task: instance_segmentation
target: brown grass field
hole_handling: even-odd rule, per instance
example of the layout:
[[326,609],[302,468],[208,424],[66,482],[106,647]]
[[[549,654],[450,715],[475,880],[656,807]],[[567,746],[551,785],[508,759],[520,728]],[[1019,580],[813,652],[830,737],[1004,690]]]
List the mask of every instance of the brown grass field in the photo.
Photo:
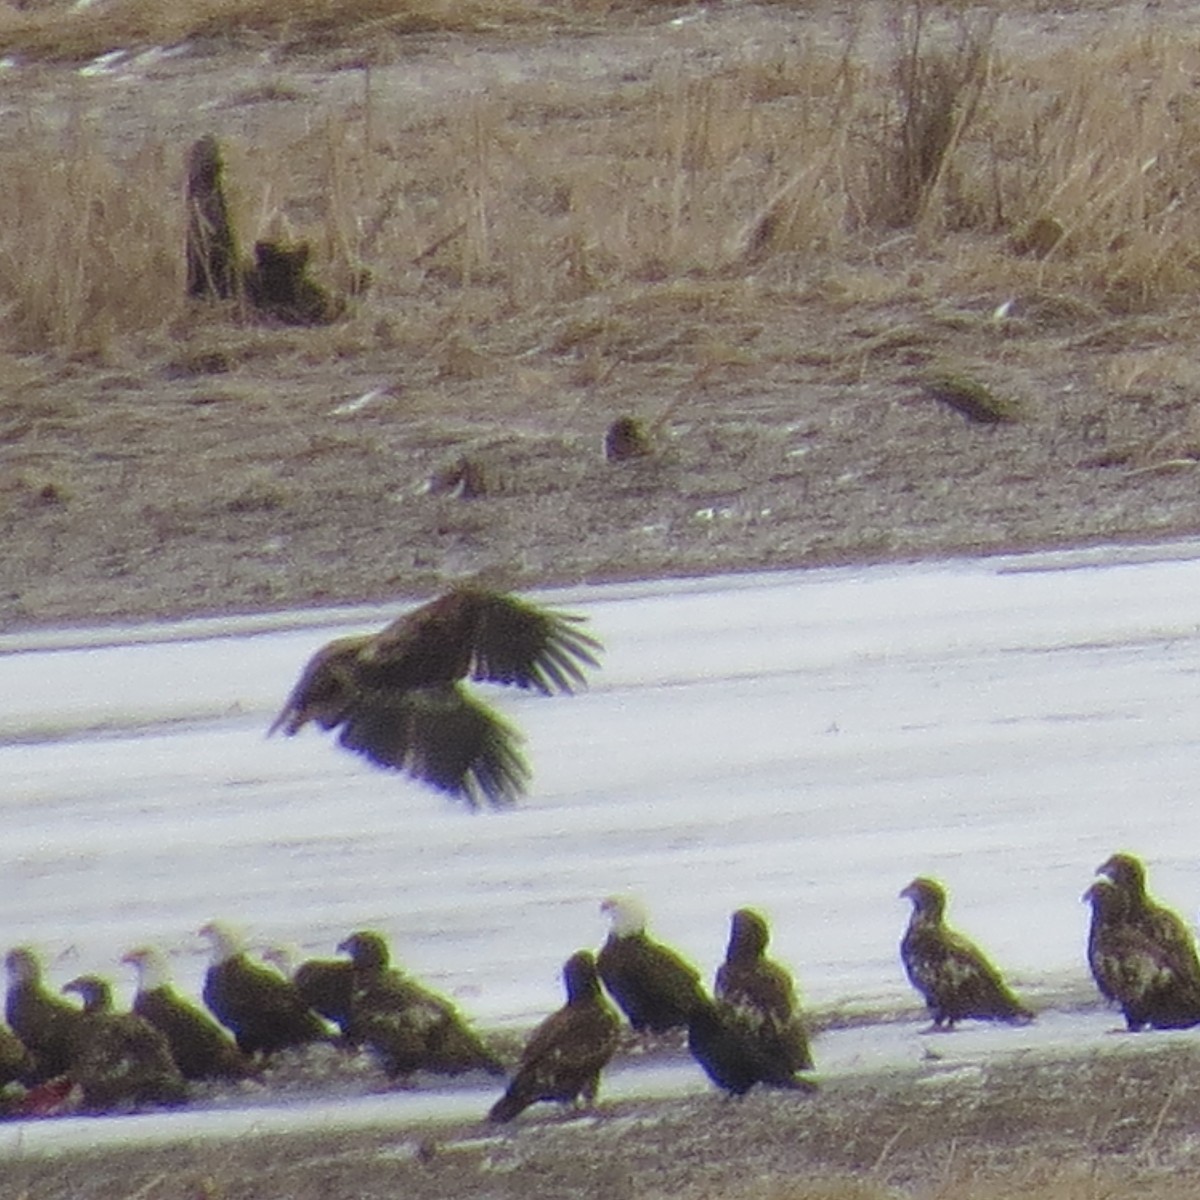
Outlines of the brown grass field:
[[[1197,340],[1197,45],[1180,10],[1086,6],[949,9],[906,0],[838,9],[780,4],[674,9],[663,5],[223,2],[108,0],[77,11],[50,2],[0,8],[5,106],[0,132],[0,513],[6,549],[0,592],[3,624],[254,609],[327,600],[425,595],[451,578],[490,568],[517,585],[907,557],[1195,532]],[[184,158],[193,139],[220,137],[240,243],[267,237],[309,241],[318,280],[347,299],[343,320],[308,329],[251,322],[238,307],[184,299]],[[610,466],[599,451],[607,424],[622,414],[644,421],[657,441],[653,458]],[[960,390],[985,388],[1015,421],[974,425],[935,398],[945,376]],[[473,496],[449,488],[466,463]]]
[[[1199,529],[1200,245],[1200,40],[1184,7],[1088,3],[939,6],[921,1],[672,5],[591,0],[102,0],[85,8],[35,0],[0,7],[0,529],[0,628],[419,595],[476,570],[520,586],[1192,535]],[[834,1080],[798,1110],[789,1096],[612,1106],[592,1129],[543,1120],[492,1143],[465,1129],[397,1130],[3,1162],[0,1195],[32,1200],[129,1200],[488,1196],[876,1200],[899,1196],[976,1200],[1175,1200],[1200,1188],[1195,1049],[1145,1034],[1094,1060],[986,1064],[974,1081]],[[340,321],[308,329],[253,322],[241,306],[185,300],[183,178],[187,147],[207,132],[221,138],[239,238],[309,241],[318,279],[347,300]],[[648,458],[609,464],[600,450],[607,425],[621,415],[644,422],[655,448]],[[968,422],[946,399],[973,398],[999,421]]]

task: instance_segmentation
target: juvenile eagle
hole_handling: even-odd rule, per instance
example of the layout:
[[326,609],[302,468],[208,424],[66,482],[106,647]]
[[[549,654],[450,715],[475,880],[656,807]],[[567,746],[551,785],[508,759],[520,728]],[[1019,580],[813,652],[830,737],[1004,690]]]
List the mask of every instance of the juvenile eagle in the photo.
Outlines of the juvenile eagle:
[[814,1065],[804,1024],[799,1012],[793,979],[786,969],[766,956],[770,930],[763,916],[752,909],[740,909],[733,914],[725,960],[717,972],[715,980],[715,999],[761,1048],[770,1059],[788,1072],[811,1070]]
[[66,984],[62,990],[80,995],[84,1005],[74,1039],[76,1047],[67,1073],[82,1089],[85,1110],[98,1113],[132,1105],[179,1105],[187,1098],[186,1084],[163,1033],[137,1014],[113,1012],[110,985],[98,976],[84,975]]
[[692,1008],[688,1021],[688,1048],[713,1083],[731,1095],[742,1096],[756,1084],[810,1093],[817,1091],[817,1085],[796,1075],[795,1070],[786,1059],[772,1055],[767,1047],[733,1008],[705,999]]
[[479,1068],[493,1075],[505,1075],[504,1068],[448,1000],[427,989],[390,966],[390,953],[383,937],[369,930],[352,934],[338,948],[349,955],[353,966],[351,1018],[347,1033],[349,1042],[367,1047],[392,1079],[421,1070],[442,1074],[459,1074]]
[[287,945],[273,945],[263,950],[263,959],[278,968],[284,977],[293,983],[308,1006],[323,1017],[332,1022],[345,1034],[351,1020],[351,1002],[353,987],[353,965],[346,959],[314,959],[299,961],[299,952],[296,947]]
[[570,957],[562,969],[567,1004],[543,1020],[529,1037],[507,1091],[490,1109],[489,1120],[506,1123],[537,1101],[553,1101],[568,1105],[580,1099],[591,1105],[598,1091],[599,1076],[618,1046],[620,1022],[617,1013],[603,996],[593,954],[583,949]]
[[646,933],[647,915],[641,903],[631,896],[614,896],[603,900],[600,910],[612,920],[611,933],[597,955],[598,974],[636,1032],[662,1033],[675,1028],[685,1027],[693,1010],[708,1000],[701,985],[699,972],[674,951],[651,938]]
[[1097,869],[1097,874],[1107,878],[1123,893],[1125,920],[1137,928],[1170,955],[1175,967],[1196,989],[1200,991],[1200,966],[1194,941],[1185,923],[1175,912],[1151,899],[1147,893],[1145,868],[1140,860],[1128,853],[1115,853]]
[[1128,892],[1102,877],[1085,892],[1083,899],[1092,905],[1092,917],[1087,948],[1089,966],[1102,995],[1120,1005],[1130,1032],[1149,1026],[1156,1028],[1185,1028],[1200,1024],[1200,990],[1190,978],[1188,965],[1179,961],[1176,953],[1130,920]]
[[923,996],[933,1021],[933,1029],[952,1029],[957,1021],[969,1018],[1024,1023],[1033,1019],[1033,1014],[1007,988],[996,969],[970,941],[947,927],[944,921],[945,892],[941,885],[929,879],[917,877],[899,895],[912,901],[913,911],[900,948],[901,959],[911,983]]
[[398,618],[377,633],[336,639],[314,654],[268,733],[281,729],[290,737],[312,720],[324,730],[339,728],[338,743],[380,766],[395,769],[477,807],[483,800],[496,807],[516,800],[525,790],[530,771],[518,748],[520,733],[486,706],[471,698],[461,684],[466,679],[510,685],[547,694],[572,692],[585,682],[583,667],[596,667],[600,642],[576,628],[582,617],[541,608],[506,594],[464,585]]

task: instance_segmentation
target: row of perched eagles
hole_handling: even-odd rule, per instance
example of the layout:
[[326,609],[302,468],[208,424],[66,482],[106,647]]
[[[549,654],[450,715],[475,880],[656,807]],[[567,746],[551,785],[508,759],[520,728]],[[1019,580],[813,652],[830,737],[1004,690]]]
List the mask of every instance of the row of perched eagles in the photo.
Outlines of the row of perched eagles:
[[[186,1102],[193,1081],[254,1078],[274,1054],[288,1048],[335,1041],[351,1052],[369,1054],[390,1078],[481,1071],[510,1078],[488,1117],[506,1123],[536,1102],[593,1103],[602,1073],[618,1048],[622,1022],[605,989],[643,1039],[685,1029],[688,1049],[716,1086],[738,1096],[758,1085],[812,1093],[814,1063],[792,976],[766,954],[770,931],[762,915],[748,908],[734,912],[726,954],[709,995],[697,970],[675,951],[648,936],[643,905],[631,897],[610,897],[601,904],[612,930],[598,953],[580,949],[564,965],[565,1004],[536,1027],[510,1073],[449,1002],[392,966],[385,938],[369,930],[351,934],[337,949],[347,957],[292,965],[276,952],[274,969],[252,959],[234,929],[215,921],[201,929],[213,952],[201,992],[206,1011],[173,989],[164,957],[151,947],[132,950],[121,960],[137,970],[138,985],[131,1012],[114,1012],[109,982],[93,974],[74,979],[61,990],[80,996],[80,1007],[47,990],[36,953],[24,946],[8,952],[7,1029],[0,1027],[0,1084],[8,1084],[10,1116],[66,1111],[99,1113]],[[1180,918],[1147,897],[1143,865],[1121,852],[1106,860],[1085,896],[1093,907],[1087,957],[1100,992],[1122,1009],[1130,1031],[1200,1025],[1200,968],[1193,939]],[[899,893],[914,905],[899,951],[907,975],[926,1003],[934,1030],[949,1030],[964,1018],[1024,1023],[1034,1018],[975,945],[945,925],[945,889],[920,877]]]

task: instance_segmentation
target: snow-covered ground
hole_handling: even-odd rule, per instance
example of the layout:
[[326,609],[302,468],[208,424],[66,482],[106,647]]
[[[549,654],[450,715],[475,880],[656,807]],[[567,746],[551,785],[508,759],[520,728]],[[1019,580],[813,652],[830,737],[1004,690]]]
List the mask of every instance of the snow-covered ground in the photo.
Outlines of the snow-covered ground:
[[[980,943],[1034,1001],[1087,993],[1083,893],[1100,861],[1119,848],[1145,856],[1154,892],[1192,918],[1200,901],[1200,808],[1194,802],[1200,655],[1200,543],[627,585],[541,595],[544,602],[585,614],[607,650],[586,694],[552,699],[486,691],[525,730],[536,779],[519,809],[473,814],[402,778],[372,769],[317,732],[267,740],[264,732],[310,653],[333,636],[378,627],[395,608],[329,610],[121,629],[44,631],[0,637],[1,941],[39,946],[57,984],[86,970],[109,974],[127,997],[132,980],[116,961],[129,946],[151,940],[171,953],[181,987],[197,994],[206,959],[195,930],[214,916],[239,922],[257,943],[287,941],[322,956],[356,928],[383,930],[404,967],[451,996],[481,1025],[529,1025],[560,1002],[559,966],[573,950],[603,941],[599,901],[612,892],[635,891],[649,904],[655,933],[712,973],[724,950],[730,911],[753,904],[772,918],[774,955],[794,967],[809,1006],[889,1014],[915,1005],[896,955],[909,907],[896,894],[916,873],[937,876],[950,888],[950,920]],[[924,1053],[914,1023],[829,1033],[817,1049],[823,1074]],[[1097,1013],[939,1039],[957,1059],[987,1049],[1103,1036],[1113,1017]],[[406,1104],[479,1104],[479,1096],[366,1098],[346,1112],[366,1122]],[[101,1121],[22,1126],[20,1147],[65,1140]],[[685,1064],[661,1086],[703,1088],[703,1078]],[[236,1118],[192,1113],[151,1119],[149,1130],[180,1122]],[[645,1068],[628,1071],[629,1087],[655,1086]]]

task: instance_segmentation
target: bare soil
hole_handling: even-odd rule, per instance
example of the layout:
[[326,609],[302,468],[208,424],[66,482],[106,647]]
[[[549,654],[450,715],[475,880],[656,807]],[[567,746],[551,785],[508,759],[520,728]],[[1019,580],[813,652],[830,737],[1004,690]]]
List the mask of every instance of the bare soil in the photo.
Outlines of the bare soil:
[[[183,615],[425,595],[453,579],[486,569],[514,587],[1175,537],[1200,532],[1199,330],[1187,306],[1145,313],[1035,288],[1013,293],[985,284],[949,295],[935,284],[964,243],[952,234],[920,247],[902,231],[847,265],[784,254],[730,271],[643,279],[618,291],[510,311],[478,281],[480,319],[457,294],[453,319],[437,324],[453,285],[433,271],[408,290],[374,286],[338,325],[312,331],[244,325],[230,312],[191,307],[162,335],[116,340],[100,355],[6,353],[0,366],[0,627]],[[0,1194],[39,1200],[434,1197],[884,1196],[894,1187],[929,1196],[1194,1195],[1200,1176],[1200,1087],[1195,1049],[1145,1036],[1091,1059],[989,1063],[977,1073],[827,1081],[815,1100],[775,1094],[610,1105],[588,1125],[532,1113],[511,1132],[443,1126],[5,1161]],[[391,41],[372,69],[372,86],[409,111],[412,130],[499,88],[543,98],[528,121],[567,121],[621,101],[667,60],[684,74],[703,74],[785,38],[834,39],[842,12],[736,6],[615,14],[587,34],[427,35]],[[244,45],[210,44],[129,75],[80,76],[74,66],[29,66],[6,75],[0,144],[16,145],[32,120],[84,121],[119,156],[149,137],[184,155],[192,138],[214,131],[234,148],[231,169],[253,174],[256,148],[301,138],[324,119],[363,104],[362,49]],[[948,359],[1020,408],[1019,420],[987,427],[969,422],[923,389],[927,370]],[[1017,49],[1145,18],[1140,10],[1028,11],[1006,35]],[[655,434],[652,457],[610,464],[601,452],[606,428],[621,414],[640,418]],[[448,486],[465,458],[472,466],[475,496]],[[294,210],[315,203],[298,168]],[[547,82],[567,85],[571,103],[545,101]]]
[[1196,1047],[1145,1039],[1086,1057],[1053,1061],[1018,1057],[965,1070],[939,1071],[935,1058],[919,1073],[828,1081],[816,1097],[757,1091],[738,1101],[714,1094],[669,1100],[602,1104],[596,1115],[560,1116],[542,1106],[500,1130],[485,1124],[432,1124],[349,1133],[271,1136],[5,1161],[5,1195],[36,1200],[174,1200],[185,1196],[214,1200],[442,1200],[449,1195],[521,1200],[741,1197],[823,1200],[883,1200],[900,1195],[978,1199],[1019,1196],[1085,1200],[1110,1196],[1193,1196],[1200,1179],[1200,1087]]
[[[988,287],[947,295],[937,281],[968,239],[948,234],[926,244],[900,230],[848,263],[784,253],[729,269],[638,281],[553,305],[510,304],[482,279],[467,290],[430,267],[400,288],[383,278],[334,326],[306,331],[242,324],[232,312],[194,304],[153,337],[114,339],[101,353],[4,355],[0,411],[1,626],[174,615],[427,595],[448,581],[486,568],[515,586],[914,557],[1193,534],[1198,528],[1197,326],[1188,308],[1139,314],[1066,294]],[[685,76],[715,72],[788,39],[835,40],[844,13],[744,7],[613,16],[588,35],[508,32],[492,38],[432,35],[393,39],[369,77],[371,92],[406,112],[405,153],[433,153],[447,113],[504,91],[532,128],[569,123],[623,103],[666,61]],[[0,148],[26,136],[30,122],[83,126],[119,160],[147,141],[180,162],[194,137],[213,131],[229,145],[231,181],[253,184],[256,156],[302,140],[320,122],[363,111],[361,53],[212,44],[126,72],[82,77],[74,66],[29,66],[9,72]],[[947,360],[1021,412],[1014,423],[976,426],[922,390],[924,373]],[[1026,12],[1005,35],[1015,49],[1045,36],[1085,38],[1120,19],[1139,29],[1140,11]],[[608,423],[631,414],[655,430],[657,452],[651,459],[610,465],[600,450]],[[320,185],[298,153],[284,210],[295,215],[321,206]],[[476,496],[439,488],[464,456],[473,464]]]

